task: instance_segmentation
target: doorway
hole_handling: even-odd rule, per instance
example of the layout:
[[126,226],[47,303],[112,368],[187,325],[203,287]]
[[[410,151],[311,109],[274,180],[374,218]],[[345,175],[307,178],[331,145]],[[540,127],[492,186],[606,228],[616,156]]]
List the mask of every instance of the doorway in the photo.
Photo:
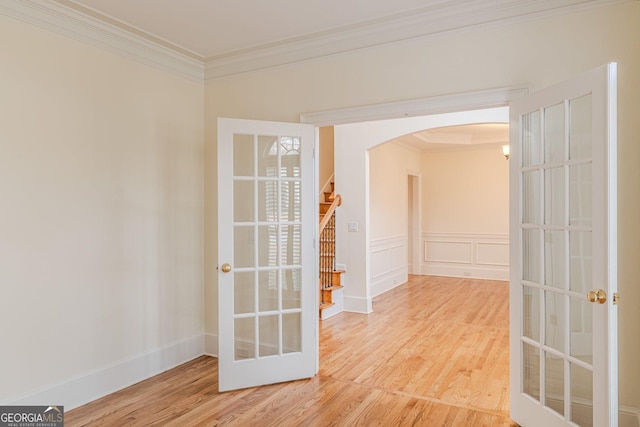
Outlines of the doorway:
[[408,214],[407,223],[408,227],[407,232],[407,240],[408,244],[407,249],[408,271],[409,274],[417,275],[421,274],[420,263],[420,234],[421,205],[420,190],[420,176],[408,172],[407,177],[407,200],[408,204],[407,209]]

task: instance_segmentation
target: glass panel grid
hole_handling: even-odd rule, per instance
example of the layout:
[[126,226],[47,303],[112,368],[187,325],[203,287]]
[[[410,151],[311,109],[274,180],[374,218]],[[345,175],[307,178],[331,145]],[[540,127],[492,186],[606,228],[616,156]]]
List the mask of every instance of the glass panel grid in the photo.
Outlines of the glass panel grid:
[[539,347],[524,342],[522,350],[523,354],[522,372],[523,376],[522,381],[523,389],[523,393],[527,394],[540,402],[540,352]]
[[570,304],[569,325],[570,333],[570,346],[569,353],[572,357],[577,359],[590,365],[593,363],[593,348],[592,344],[593,334],[593,318],[592,320],[593,306],[581,295],[578,297],[570,297]]
[[592,95],[589,94],[569,101],[569,159],[587,159],[592,157]]
[[544,270],[545,280],[545,285],[561,289],[565,289],[566,285],[566,236],[566,231],[559,231],[547,230],[544,232],[545,240],[544,250],[545,254]]
[[544,379],[545,383],[544,392],[544,399],[545,405],[561,415],[565,415],[565,387],[565,359],[550,352],[545,352],[544,369]]
[[538,110],[522,116],[522,166],[531,166],[540,164],[541,156],[540,157],[541,150],[540,113]]
[[542,259],[542,231],[537,228],[526,228],[522,230],[522,275],[524,280],[534,283],[541,283]]
[[545,163],[550,163],[565,162],[565,103],[561,103],[544,109],[544,159]]
[[523,315],[523,336],[531,339],[540,342],[540,289],[524,285],[523,288],[523,309],[522,307]]
[[544,301],[544,313],[545,331],[544,344],[560,352],[565,352],[566,310],[566,296],[561,293],[553,292],[548,290],[544,292],[545,296]]
[[577,164],[569,166],[569,224],[577,226],[592,226],[592,190],[593,186],[592,173],[592,163],[585,163],[583,164]]
[[563,226],[566,224],[565,191],[566,184],[565,173],[565,168],[561,166],[545,169],[544,174],[544,223],[548,225],[559,226]]
[[302,216],[301,209],[302,201],[301,138],[293,136],[240,135],[234,151],[234,175],[234,270],[234,312],[235,360],[270,356],[301,351],[302,333],[301,315],[302,249]]
[[572,363],[570,366],[570,379],[571,413],[570,420],[582,427],[593,427],[593,371]]
[[270,315],[266,316],[261,316],[258,318],[259,324],[259,357],[271,356],[281,354],[280,347],[280,332],[279,315]]
[[[592,306],[583,296],[592,287],[592,169],[591,94],[583,97],[565,101],[523,116],[521,122],[522,164],[520,169],[522,190],[521,220],[522,276],[522,355],[523,391],[559,414],[567,421],[586,426],[593,425],[592,379]],[[541,149],[533,148],[537,144]]]

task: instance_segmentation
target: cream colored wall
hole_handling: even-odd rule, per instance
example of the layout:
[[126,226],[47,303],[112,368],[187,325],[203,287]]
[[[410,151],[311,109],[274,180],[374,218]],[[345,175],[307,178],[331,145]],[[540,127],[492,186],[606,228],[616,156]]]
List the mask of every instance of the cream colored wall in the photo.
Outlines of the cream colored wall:
[[319,165],[318,169],[318,181],[321,192],[326,183],[330,182],[334,172],[334,130],[333,126],[319,127],[319,142],[318,147],[319,157],[318,161]]
[[491,146],[474,148],[463,150],[424,153],[421,160],[422,184],[422,232],[427,233],[476,233],[509,235],[509,202],[508,198],[509,182],[508,163],[502,154],[500,146]]
[[[123,386],[124,382],[143,378],[167,367],[167,350],[175,352],[168,359],[180,363],[202,351],[203,315],[203,190],[203,86],[161,72],[47,31],[0,15],[0,290],[0,338],[3,356],[0,365],[0,403],[11,403],[33,395],[71,407]],[[79,385],[71,396],[62,393]],[[123,374],[121,368],[133,368]]]
[[206,282],[207,300],[206,331],[217,334],[215,261],[217,238],[215,221],[216,201],[215,117],[220,116],[287,121],[298,121],[300,113],[458,93],[506,86],[526,84],[533,90],[563,81],[581,72],[611,61],[619,62],[619,218],[619,266],[620,288],[624,303],[620,307],[620,399],[623,405],[640,408],[640,365],[635,363],[636,354],[640,353],[640,312],[634,308],[640,301],[640,287],[635,285],[640,273],[640,264],[635,260],[640,252],[640,225],[637,220],[640,203],[640,169],[637,164],[640,157],[640,144],[636,144],[640,123],[635,117],[640,109],[640,56],[637,46],[640,39],[640,1],[595,8],[582,12],[434,38],[381,47],[285,67],[214,80],[207,82],[205,97],[206,137],[205,159],[206,227]]
[[408,222],[408,172],[410,171],[414,174],[420,174],[420,153],[402,146],[397,143],[391,142],[377,146],[369,151],[369,172],[370,182],[369,211],[370,241],[401,237],[407,238]]

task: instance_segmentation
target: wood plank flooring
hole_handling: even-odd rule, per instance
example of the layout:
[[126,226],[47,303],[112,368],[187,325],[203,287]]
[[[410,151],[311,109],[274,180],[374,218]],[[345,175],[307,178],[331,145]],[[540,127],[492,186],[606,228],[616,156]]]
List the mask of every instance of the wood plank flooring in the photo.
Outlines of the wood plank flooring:
[[508,283],[497,281],[460,279],[429,276],[410,276],[409,282],[374,299],[374,313],[367,315],[342,313],[320,323],[320,373],[311,379],[223,393],[217,391],[218,359],[203,356],[169,371],[66,413],[66,426],[384,426],[517,426],[508,417],[509,400]]

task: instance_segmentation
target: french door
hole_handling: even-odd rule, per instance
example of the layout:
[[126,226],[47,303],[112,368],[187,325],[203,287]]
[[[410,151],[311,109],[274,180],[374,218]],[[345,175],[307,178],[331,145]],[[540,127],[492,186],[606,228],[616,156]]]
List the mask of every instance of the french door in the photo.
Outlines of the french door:
[[617,387],[616,160],[616,64],[609,64],[583,74],[570,81],[512,102],[510,106],[510,196],[511,200],[510,225],[511,267],[510,280],[511,380],[511,417],[522,426],[618,426]]
[[317,280],[314,243],[317,224],[317,209],[314,202],[315,168],[314,163],[315,127],[307,125],[219,118],[218,124],[218,243],[219,359],[219,390],[223,391],[310,377],[317,373]]

